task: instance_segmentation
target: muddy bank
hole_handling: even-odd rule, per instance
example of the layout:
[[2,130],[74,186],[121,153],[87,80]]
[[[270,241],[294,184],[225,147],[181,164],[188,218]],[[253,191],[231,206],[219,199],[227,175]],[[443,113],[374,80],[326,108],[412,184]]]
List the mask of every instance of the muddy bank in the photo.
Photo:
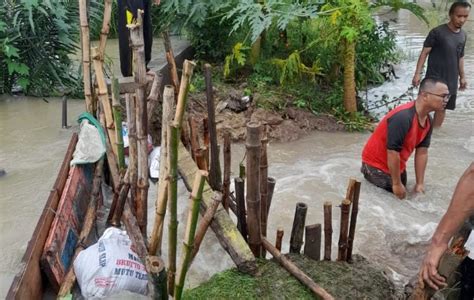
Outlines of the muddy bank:
[[[185,293],[185,299],[314,299],[313,294],[273,260],[259,260],[259,273],[255,278],[240,273],[234,269],[225,271],[214,276],[208,281],[196,288],[189,290]],[[399,296],[395,290],[395,286],[381,270],[361,256],[355,254],[354,262],[350,264],[343,262],[315,261],[298,254],[290,254],[290,259],[317,283],[337,299],[399,299]]]

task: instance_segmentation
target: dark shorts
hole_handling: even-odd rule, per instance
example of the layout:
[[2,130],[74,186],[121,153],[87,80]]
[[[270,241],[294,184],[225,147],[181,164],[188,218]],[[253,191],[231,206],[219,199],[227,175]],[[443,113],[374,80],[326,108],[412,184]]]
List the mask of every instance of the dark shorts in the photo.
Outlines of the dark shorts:
[[[379,169],[366,164],[362,162],[361,171],[364,176],[364,178],[373,184],[388,191],[389,192],[393,193],[391,176]],[[404,186],[406,186],[407,180],[407,175],[406,170],[401,174],[401,181]]]
[[446,109],[450,110],[454,110],[456,105],[456,100],[457,96],[458,95],[455,94],[451,95],[445,108]]

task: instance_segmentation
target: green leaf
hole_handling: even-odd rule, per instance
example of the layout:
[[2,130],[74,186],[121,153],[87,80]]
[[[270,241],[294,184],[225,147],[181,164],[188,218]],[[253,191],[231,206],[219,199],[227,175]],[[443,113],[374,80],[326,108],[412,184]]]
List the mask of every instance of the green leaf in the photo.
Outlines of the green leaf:
[[26,78],[22,77],[17,80],[17,83],[25,90],[26,90],[30,83],[30,81]]
[[18,50],[19,51],[16,47],[15,47],[11,45],[7,44],[8,40],[8,37],[5,41],[4,48],[3,46],[3,51],[8,58],[16,57],[17,59],[19,56]]

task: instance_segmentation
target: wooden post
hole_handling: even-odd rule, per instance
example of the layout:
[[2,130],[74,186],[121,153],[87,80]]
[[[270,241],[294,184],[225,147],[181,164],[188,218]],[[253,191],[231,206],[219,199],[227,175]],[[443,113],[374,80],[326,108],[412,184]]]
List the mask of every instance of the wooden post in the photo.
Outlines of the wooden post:
[[342,201],[341,206],[341,214],[340,229],[340,233],[338,247],[338,256],[337,260],[340,261],[346,261],[347,255],[347,251],[348,243],[347,245],[348,234],[349,218],[350,206],[351,202],[346,199]]
[[111,17],[112,7],[112,0],[105,0],[104,3],[104,10],[102,28],[101,27],[99,46],[99,51],[101,58],[102,62],[104,59],[105,49],[110,26],[109,25]]
[[231,164],[231,135],[229,131],[226,131],[224,134],[223,159],[224,157],[224,173],[222,190],[223,194],[223,205],[227,212],[229,212],[229,207],[231,199],[230,198],[230,186]]
[[346,199],[352,202],[353,200],[355,185],[357,180],[356,179],[351,177],[349,181],[346,193]]
[[246,199],[247,209],[248,241],[250,248],[256,257],[260,257],[262,253],[261,244],[261,224],[260,201],[260,178],[259,174],[261,143],[260,137],[261,129],[260,123],[254,122],[249,122],[247,125],[247,133],[246,142],[247,156],[246,160],[247,164],[246,168],[247,176],[247,190]]
[[267,199],[267,220],[269,214],[272,200],[275,186],[276,182],[276,179],[272,177],[268,177],[267,182],[267,190],[268,194]]
[[240,232],[245,240],[247,241],[248,232],[247,231],[246,213],[245,202],[245,181],[239,177],[234,178],[235,193],[236,195],[237,227]]
[[95,108],[93,102],[92,92],[91,73],[90,48],[90,35],[88,18],[87,13],[87,0],[79,0],[79,13],[81,32],[81,48],[82,54],[83,74],[83,78],[84,92],[86,104],[86,111],[94,115],[95,113]]
[[213,95],[212,80],[211,67],[209,64],[205,64],[204,68],[204,72],[206,87],[207,108],[208,112],[208,124],[210,140],[210,162],[209,179],[209,183],[213,190],[221,190],[221,171],[219,159],[219,151],[217,143],[217,133],[215,119],[215,108]]
[[321,224],[312,224],[314,225],[309,225],[305,227],[305,240],[304,255],[314,260],[319,261],[321,257]]
[[169,136],[168,127],[171,118],[172,110],[174,103],[174,95],[173,86],[167,85],[164,90],[163,96],[162,119],[161,144],[160,159],[159,181],[157,198],[155,206],[156,210],[155,219],[151,236],[149,250],[150,255],[161,254],[161,245],[163,230],[163,225],[166,211],[168,195],[167,197],[169,180],[168,173],[169,169],[168,162],[169,149],[168,140]]
[[167,277],[166,273],[165,264],[163,260],[159,257],[155,256],[146,256],[146,268],[148,272],[148,276],[151,277],[152,284],[153,286],[149,289],[153,289],[155,294],[153,298],[155,300],[164,300],[168,299],[167,286],[166,277]]
[[203,130],[203,135],[204,147],[209,148],[210,143],[209,128],[209,122],[208,117],[204,117],[202,120]]
[[295,213],[293,223],[291,235],[290,240],[290,253],[300,253],[303,242],[303,236],[306,216],[307,210],[307,205],[299,201],[296,205]]
[[289,273],[295,277],[302,283],[312,291],[315,296],[318,296],[325,300],[332,300],[334,299],[328,292],[318,285],[308,276],[287,258],[283,255],[264,238],[262,238],[263,245],[272,255]]
[[357,222],[358,208],[360,192],[361,182],[356,180],[355,180],[352,198],[352,205],[350,223],[348,240],[347,261],[350,262],[352,261],[353,242],[354,240],[356,224]]
[[130,37],[133,53],[134,78],[138,86],[135,93],[137,98],[136,123],[137,129],[138,151],[138,175],[136,201],[136,210],[138,223],[143,235],[146,236],[147,228],[148,187],[149,189],[148,176],[149,171],[148,164],[148,153],[147,104],[145,92],[147,82],[146,75],[145,53],[144,46],[142,10],[137,10],[137,22],[126,26],[130,29]]
[[199,208],[202,197],[203,190],[205,179],[207,175],[207,171],[199,171],[195,176],[192,192],[190,196],[190,202],[187,222],[186,226],[185,237],[183,243],[184,248],[182,257],[182,261],[180,270],[178,274],[178,281],[175,286],[174,293],[174,299],[181,299],[184,286],[184,283],[187,271],[191,262],[193,249],[194,247],[195,235],[199,213]]
[[324,260],[326,260],[330,261],[331,259],[332,236],[333,231],[332,226],[332,203],[328,201],[324,203],[324,233],[325,237],[324,252]]
[[[262,133],[261,145],[260,172],[260,193],[261,197],[260,203],[261,209],[260,207],[261,217],[261,228],[262,236],[265,237],[267,236],[267,229],[268,207],[268,163],[267,150],[268,138],[266,132],[266,127],[263,127],[264,129]],[[262,256],[265,257],[265,252],[262,248]]]
[[121,226],[121,221],[125,205],[128,195],[130,189],[130,185],[127,179],[128,178],[127,173],[124,177],[124,183],[120,191],[117,202],[117,206],[115,210],[114,209],[114,214],[110,223],[112,226],[120,228]]
[[192,261],[198,253],[200,246],[204,238],[205,234],[213,219],[218,207],[222,200],[222,194],[219,192],[214,192],[212,199],[211,205],[208,206],[204,215],[202,218],[198,228],[196,232],[191,260]]
[[153,71],[148,71],[153,73],[154,74],[152,86],[149,94],[147,98],[147,114],[148,120],[147,125],[151,125],[152,118],[155,112],[155,110],[159,102],[163,80],[163,76],[161,72],[157,74]]
[[122,131],[122,123],[121,106],[119,100],[119,84],[117,78],[113,77],[112,82],[112,103],[115,126],[117,155],[119,169],[122,174],[126,167],[125,163],[124,152],[124,145]]
[[196,161],[196,154],[200,148],[198,129],[198,126],[196,121],[194,117],[190,115],[188,116],[188,120],[190,131],[190,137],[191,151],[193,159]]
[[166,57],[168,64],[169,72],[170,70],[171,81],[174,88],[175,93],[176,93],[180,90],[180,86],[177,69],[171,44],[168,31],[163,31],[162,34],[165,49],[166,53]]
[[281,252],[282,242],[283,237],[284,235],[284,231],[282,227],[279,227],[277,230],[276,237],[276,241],[275,246],[277,250]]
[[138,170],[138,149],[137,142],[136,119],[136,100],[134,95],[127,93],[125,96],[127,116],[128,135],[129,141],[129,158],[128,169],[129,175],[128,182],[130,183],[132,210],[135,215],[136,211],[135,201],[137,192]]

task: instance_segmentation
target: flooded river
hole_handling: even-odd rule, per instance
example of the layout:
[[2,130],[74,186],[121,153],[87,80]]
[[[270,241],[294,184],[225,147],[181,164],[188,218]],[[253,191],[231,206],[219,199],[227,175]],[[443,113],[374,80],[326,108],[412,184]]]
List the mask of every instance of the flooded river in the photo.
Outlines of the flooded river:
[[[289,143],[270,143],[269,148],[270,175],[277,180],[269,221],[268,238],[273,241],[276,228],[283,227],[285,231],[283,251],[288,251],[289,236],[296,202],[304,202],[308,204],[307,224],[323,223],[323,202],[332,200],[334,221],[333,256],[336,252],[339,227],[339,211],[337,206],[345,194],[349,178],[354,177],[362,181],[359,213],[354,252],[364,255],[384,268],[399,285],[415,274],[427,243],[448,204],[456,183],[463,171],[474,158],[474,88],[474,24],[470,20],[465,26],[469,37],[465,60],[469,89],[458,94],[458,105],[454,112],[448,111],[443,127],[433,133],[426,176],[426,193],[422,195],[409,194],[407,200],[399,201],[390,194],[367,183],[359,172],[361,151],[369,133],[333,133],[315,132],[297,141]],[[0,256],[0,297],[4,297],[19,264],[55,178],[70,137],[77,128],[61,129],[61,104],[59,99],[48,98],[49,103],[36,99],[0,96],[0,168],[6,169],[7,175],[0,179]],[[392,25],[400,35],[399,44],[405,52],[406,60],[395,68],[399,78],[369,92],[368,98],[371,102],[385,93],[391,96],[401,95],[409,87],[418,55],[428,28],[407,12],[384,14],[381,18],[398,20]],[[188,286],[207,279],[214,273],[232,266],[232,262],[221,248],[213,235],[209,233],[190,271]],[[83,101],[69,101],[69,124],[75,124],[74,118],[83,110]],[[243,145],[233,145],[234,174],[238,170],[237,165],[244,153]],[[408,188],[414,187],[414,170],[412,160],[408,165]],[[156,188],[152,184],[149,208],[151,221]],[[183,201],[180,213],[184,224],[184,205],[187,201],[182,184],[180,188]]]

